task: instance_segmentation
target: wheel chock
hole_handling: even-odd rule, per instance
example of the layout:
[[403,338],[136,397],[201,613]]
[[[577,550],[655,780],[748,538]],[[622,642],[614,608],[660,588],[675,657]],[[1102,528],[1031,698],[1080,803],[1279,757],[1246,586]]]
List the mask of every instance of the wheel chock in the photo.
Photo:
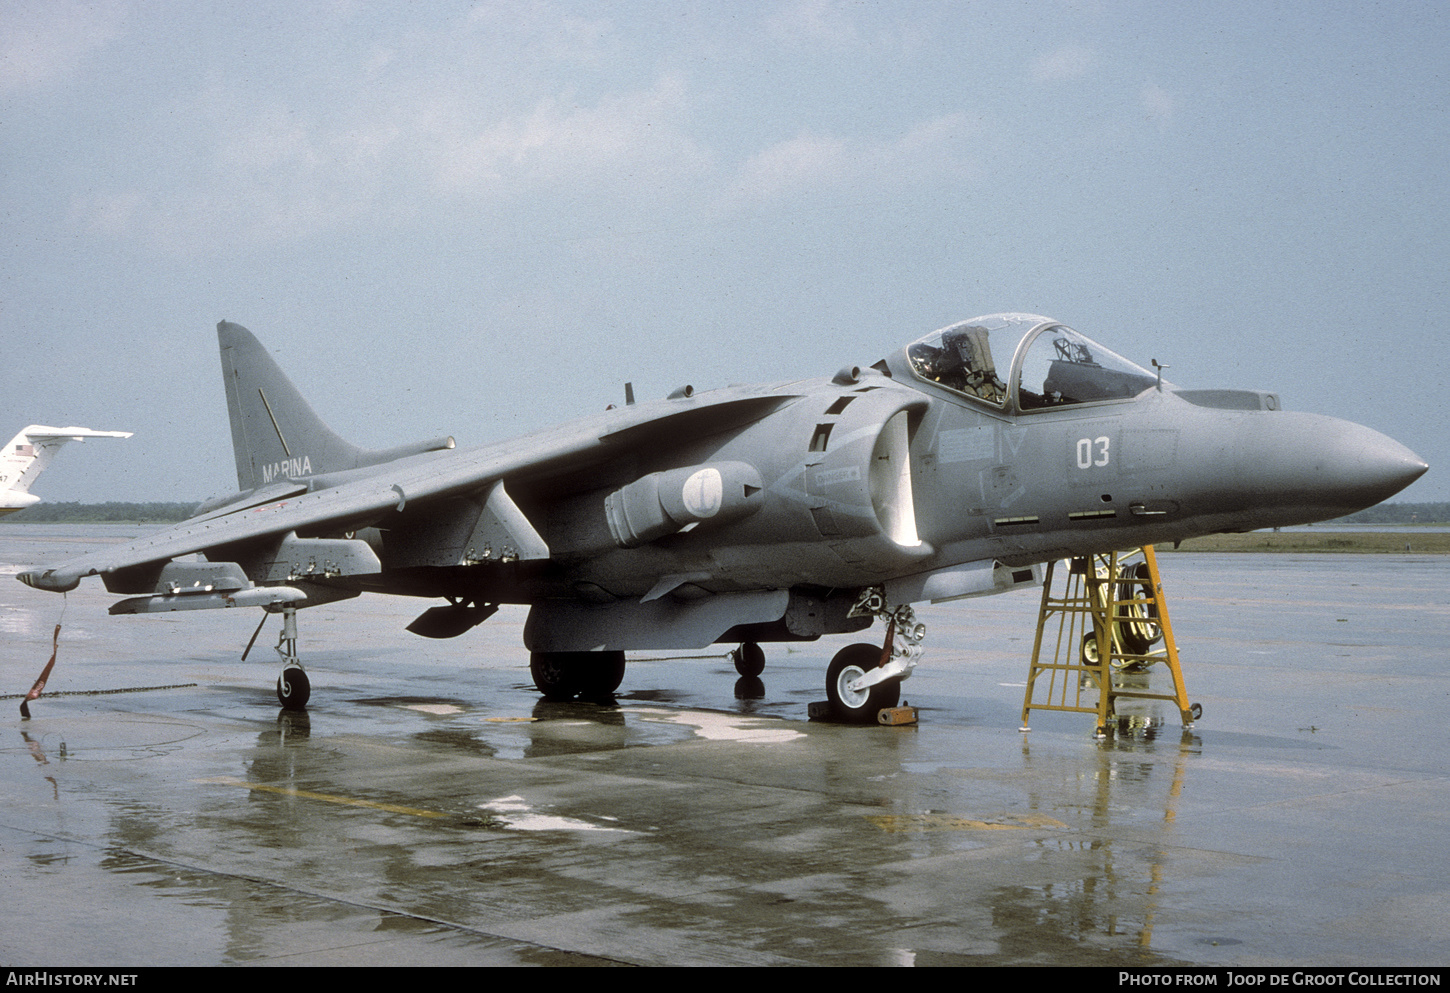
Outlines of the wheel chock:
[[878,724],[886,726],[899,726],[916,724],[918,720],[918,708],[908,705],[880,709],[877,716]]
[[[908,705],[878,710],[876,723],[883,726],[904,726],[918,723],[918,708]],[[808,720],[833,721],[832,707],[828,701],[816,701],[808,704]]]

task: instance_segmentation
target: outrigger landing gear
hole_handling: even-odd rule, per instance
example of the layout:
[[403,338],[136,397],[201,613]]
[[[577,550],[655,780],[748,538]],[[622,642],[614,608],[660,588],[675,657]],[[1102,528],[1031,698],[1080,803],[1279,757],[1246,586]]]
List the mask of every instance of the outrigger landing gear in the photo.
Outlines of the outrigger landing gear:
[[283,662],[283,669],[277,680],[276,690],[279,701],[284,709],[295,711],[304,710],[310,698],[310,681],[302,667],[296,651],[297,632],[296,619],[297,608],[289,604],[282,608],[283,626],[276,649]]
[[887,623],[884,642],[880,647],[864,643],[847,646],[835,655],[827,669],[826,688],[831,715],[838,721],[849,723],[876,723],[881,710],[895,707],[900,699],[900,683],[910,676],[923,651],[921,643],[925,635],[925,625],[919,622],[909,604],[890,609],[879,586],[865,590],[847,616],[870,616],[884,618]]

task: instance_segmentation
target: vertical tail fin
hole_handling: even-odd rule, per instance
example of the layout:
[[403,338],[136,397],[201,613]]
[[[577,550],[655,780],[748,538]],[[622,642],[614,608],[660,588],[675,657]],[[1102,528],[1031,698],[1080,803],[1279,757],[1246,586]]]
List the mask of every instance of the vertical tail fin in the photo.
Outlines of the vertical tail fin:
[[354,468],[363,462],[364,451],[337,436],[318,416],[283,371],[250,332],[239,325],[222,320],[217,328],[239,486],[240,490],[250,490],[284,478],[294,478]]
[[90,437],[132,437],[130,432],[101,431],[75,426],[60,428],[38,425],[29,425],[12,439],[0,452],[0,513],[25,507],[38,502],[38,498],[29,494],[29,488],[35,479],[48,465],[60,448],[70,441],[82,441]]
[[293,479],[376,464],[419,453],[454,448],[452,437],[382,450],[362,449],[336,435],[323,421],[254,336],[242,326],[222,320],[217,329],[239,486],[244,492],[283,479]]

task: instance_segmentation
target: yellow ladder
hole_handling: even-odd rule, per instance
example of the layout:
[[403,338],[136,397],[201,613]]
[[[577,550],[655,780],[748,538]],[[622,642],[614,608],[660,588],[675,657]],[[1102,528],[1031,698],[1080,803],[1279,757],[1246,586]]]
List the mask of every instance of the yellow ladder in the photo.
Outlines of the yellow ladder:
[[[1096,734],[1105,735],[1119,699],[1169,700],[1176,705],[1187,728],[1201,715],[1201,707],[1188,701],[1153,546],[1070,560],[1061,596],[1053,594],[1059,562],[1048,563],[1022,714],[1022,731],[1027,731],[1031,709],[1094,713],[1097,717]],[[1137,675],[1160,660],[1171,673],[1173,694],[1149,692],[1147,680]],[[1043,650],[1050,642],[1051,658],[1044,661]]]

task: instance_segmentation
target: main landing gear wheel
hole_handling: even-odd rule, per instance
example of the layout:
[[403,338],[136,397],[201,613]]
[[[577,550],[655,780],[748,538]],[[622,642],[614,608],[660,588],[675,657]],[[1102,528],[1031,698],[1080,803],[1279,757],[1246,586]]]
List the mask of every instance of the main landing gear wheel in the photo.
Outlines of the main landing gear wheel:
[[621,651],[606,652],[531,652],[530,669],[535,686],[548,701],[564,701],[575,697],[598,698],[611,696],[622,682],[626,664],[625,653]]
[[759,644],[754,642],[742,643],[730,656],[739,675],[743,677],[759,677],[763,671],[765,666],[765,653]]
[[297,664],[284,667],[277,681],[276,690],[279,701],[285,710],[299,711],[305,709],[310,697],[310,681],[305,671]]
[[581,696],[588,698],[611,697],[620,686],[624,677],[626,665],[626,657],[623,651],[591,652],[582,653],[584,670],[582,683]]
[[861,643],[848,646],[837,653],[828,667],[826,682],[827,695],[833,716],[840,721],[848,723],[876,723],[878,710],[896,706],[900,697],[900,680],[892,679],[861,690],[852,690],[849,684],[880,665],[882,650],[879,646]]

